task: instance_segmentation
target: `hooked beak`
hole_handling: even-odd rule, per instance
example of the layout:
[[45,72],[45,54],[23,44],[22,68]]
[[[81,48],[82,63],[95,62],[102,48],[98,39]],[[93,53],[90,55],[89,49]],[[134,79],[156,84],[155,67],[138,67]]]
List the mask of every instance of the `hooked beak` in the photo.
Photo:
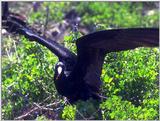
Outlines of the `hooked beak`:
[[56,80],[58,80],[60,76],[61,75],[57,75],[56,78]]

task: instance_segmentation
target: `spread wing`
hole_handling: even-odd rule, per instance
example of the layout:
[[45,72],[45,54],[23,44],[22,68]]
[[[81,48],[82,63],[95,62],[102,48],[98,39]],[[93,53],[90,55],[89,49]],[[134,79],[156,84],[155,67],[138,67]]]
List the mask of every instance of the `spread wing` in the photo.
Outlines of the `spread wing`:
[[18,34],[23,35],[31,41],[35,41],[40,44],[46,47],[51,51],[58,57],[60,61],[65,61],[67,63],[75,63],[76,59],[76,55],[66,48],[60,44],[55,41],[55,40],[48,39],[47,40],[45,36],[41,36],[37,33],[39,32],[35,32],[36,29],[31,28],[25,21],[22,15],[10,12],[8,6],[8,2],[2,2],[2,21],[3,19],[2,25],[8,32],[12,32]]
[[106,30],[93,33],[82,37],[78,39],[76,43],[77,45],[78,57],[76,66],[76,70],[81,70],[77,72],[80,74],[83,74],[83,80],[93,90],[97,92],[98,92],[101,84],[100,78],[101,72],[102,67],[105,56],[106,53],[133,49],[137,47],[151,47],[158,46],[159,44],[159,29],[149,28],[136,28],[132,29],[124,29],[110,30]]

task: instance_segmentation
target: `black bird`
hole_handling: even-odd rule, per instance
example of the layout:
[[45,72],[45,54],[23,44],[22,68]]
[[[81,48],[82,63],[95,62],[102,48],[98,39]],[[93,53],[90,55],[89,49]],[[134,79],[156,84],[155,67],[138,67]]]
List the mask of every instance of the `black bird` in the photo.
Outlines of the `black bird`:
[[66,97],[72,104],[78,100],[86,100],[91,97],[95,99],[100,99],[99,95],[100,91],[100,87],[102,83],[100,79],[103,62],[106,54],[111,52],[115,52],[128,50],[137,48],[138,47],[155,47],[159,45],[159,28],[135,28],[121,29],[105,30],[92,33],[81,37],[76,41],[77,51],[77,55],[73,54],[72,52],[55,41],[46,39],[40,36],[27,27],[19,23],[16,20],[6,21],[11,24],[4,24],[10,26],[8,27],[14,26],[14,30],[12,28],[12,32],[14,31],[17,33],[23,35],[31,41],[35,41],[51,50],[59,59],[59,62],[56,64],[55,69],[54,82],[58,93]]

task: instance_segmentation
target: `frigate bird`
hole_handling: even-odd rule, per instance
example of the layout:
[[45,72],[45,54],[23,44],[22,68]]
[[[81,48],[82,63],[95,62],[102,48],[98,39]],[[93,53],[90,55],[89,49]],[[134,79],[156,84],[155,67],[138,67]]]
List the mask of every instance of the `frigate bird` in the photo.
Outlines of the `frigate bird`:
[[120,29],[104,30],[92,33],[81,37],[76,40],[77,54],[72,53],[70,50],[55,41],[48,39],[40,35],[28,27],[27,26],[20,17],[16,17],[11,14],[4,14],[8,16],[3,17],[5,22],[2,23],[6,28],[8,32],[14,32],[18,34],[23,35],[31,41],[34,41],[46,47],[56,55],[59,59],[55,67],[54,82],[57,90],[59,94],[65,96],[72,103],[78,100],[86,100],[91,97],[95,99],[100,99],[99,92],[100,94],[100,88],[102,83],[100,78],[101,74],[102,67],[106,53],[115,52],[129,50],[134,49],[138,47],[155,47],[159,45],[159,28],[130,28]]

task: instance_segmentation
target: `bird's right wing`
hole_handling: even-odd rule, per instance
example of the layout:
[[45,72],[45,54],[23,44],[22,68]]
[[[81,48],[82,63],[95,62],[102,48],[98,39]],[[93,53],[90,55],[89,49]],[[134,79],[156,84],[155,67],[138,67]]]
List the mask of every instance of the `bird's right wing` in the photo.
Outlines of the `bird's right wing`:
[[40,36],[38,33],[38,32],[33,31],[33,28],[28,27],[27,23],[25,21],[24,22],[22,18],[19,14],[15,14],[10,12],[9,13],[8,2],[3,2],[2,6],[3,12],[2,18],[3,20],[2,24],[3,28],[5,28],[8,32],[23,35],[31,41],[35,41],[40,44],[46,47],[56,55],[59,59],[67,62],[68,61],[75,61],[76,57],[76,55],[66,48],[64,47],[60,44],[55,41],[50,39],[46,39],[44,36]]

